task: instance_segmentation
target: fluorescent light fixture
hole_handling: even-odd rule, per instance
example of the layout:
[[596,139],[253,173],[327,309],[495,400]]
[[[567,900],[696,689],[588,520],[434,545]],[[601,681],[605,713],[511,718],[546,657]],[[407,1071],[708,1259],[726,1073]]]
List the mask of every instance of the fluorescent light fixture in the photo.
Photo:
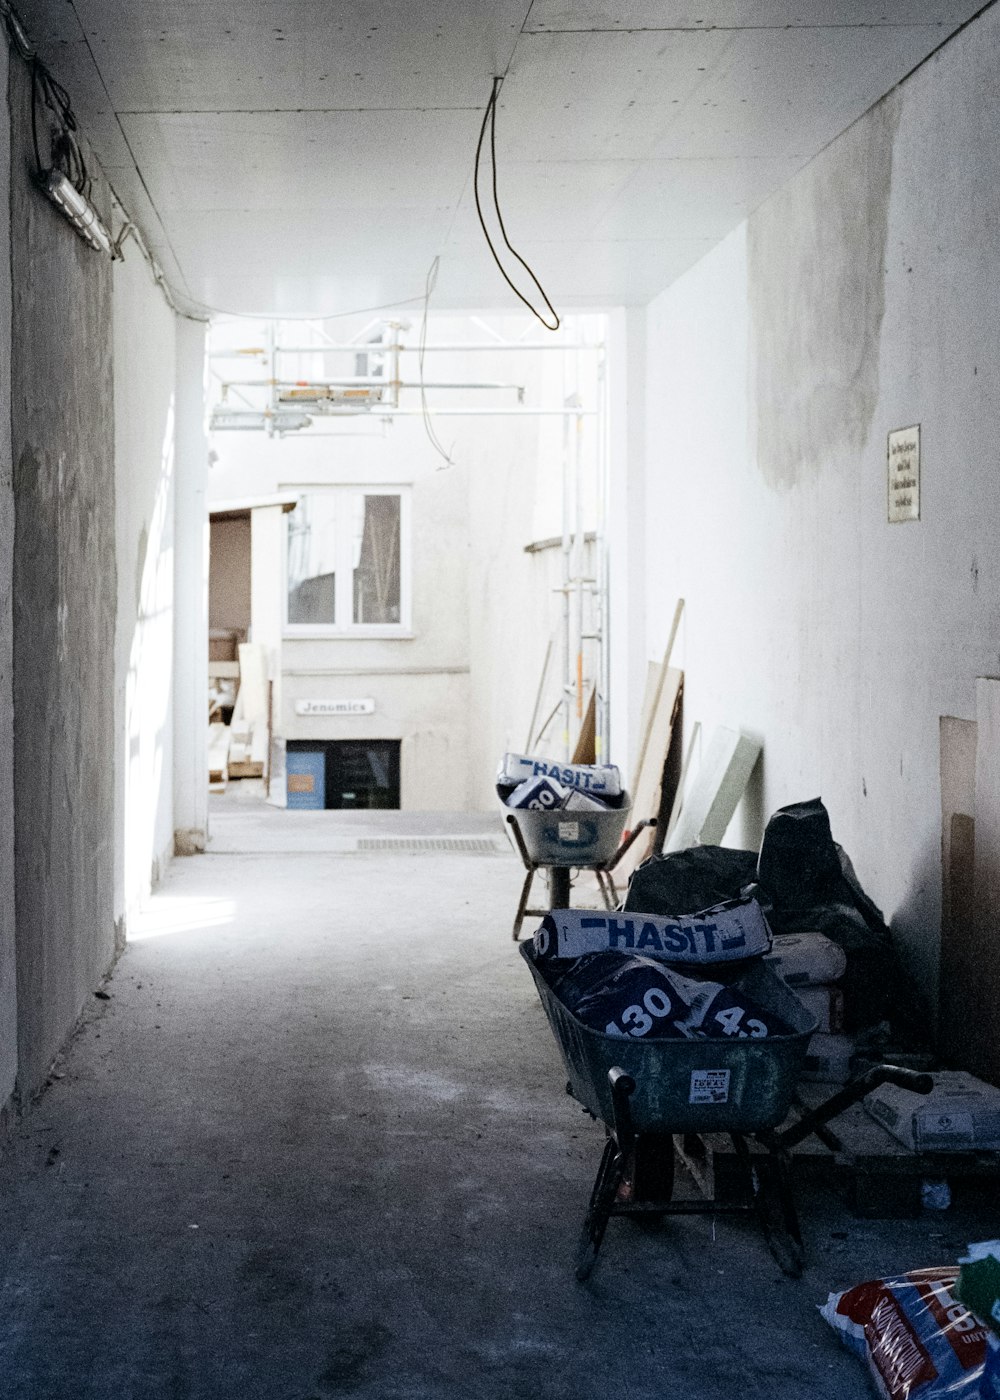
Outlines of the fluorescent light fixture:
[[275,413],[269,410],[242,410],[216,407],[212,412],[209,425],[211,431],[263,430],[268,429],[281,433],[300,430],[309,427],[313,421],[308,415],[292,411]]
[[2,13],[9,32],[21,57],[27,61],[31,61],[35,55],[35,50],[19,17],[12,7],[5,4],[2,8]]
[[86,196],[77,190],[68,178],[60,172],[52,170],[38,177],[39,186],[52,202],[59,209],[81,237],[89,246],[110,256],[114,254],[113,241],[94,206]]

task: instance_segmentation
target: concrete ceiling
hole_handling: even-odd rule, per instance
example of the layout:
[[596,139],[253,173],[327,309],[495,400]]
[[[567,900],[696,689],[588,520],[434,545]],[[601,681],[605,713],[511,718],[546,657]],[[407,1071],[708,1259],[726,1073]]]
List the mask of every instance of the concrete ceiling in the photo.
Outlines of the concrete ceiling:
[[228,311],[316,314],[418,297],[433,256],[442,255],[436,307],[504,306],[513,301],[493,265],[476,222],[471,180],[475,145],[493,73],[506,74],[497,121],[500,198],[511,240],[531,260],[556,306],[642,303],[658,293],[982,7],[978,0],[474,0],[20,0],[19,9],[43,56],[69,89],[84,129],[114,185],[182,297]]

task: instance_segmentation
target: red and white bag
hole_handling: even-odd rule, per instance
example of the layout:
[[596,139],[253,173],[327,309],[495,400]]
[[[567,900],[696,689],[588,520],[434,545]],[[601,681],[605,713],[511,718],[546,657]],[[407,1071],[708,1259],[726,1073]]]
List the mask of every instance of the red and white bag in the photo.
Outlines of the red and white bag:
[[866,1361],[880,1395],[887,1400],[979,1400],[986,1350],[986,1328],[951,1292],[959,1273],[956,1266],[915,1270],[905,1275],[865,1282],[842,1293],[831,1293],[820,1314],[838,1331],[843,1344]]

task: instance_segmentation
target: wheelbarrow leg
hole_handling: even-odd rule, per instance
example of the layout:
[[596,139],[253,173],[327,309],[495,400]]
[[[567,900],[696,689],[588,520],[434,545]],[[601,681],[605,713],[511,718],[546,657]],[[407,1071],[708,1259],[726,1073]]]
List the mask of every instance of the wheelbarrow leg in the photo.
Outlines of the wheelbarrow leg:
[[606,909],[610,912],[615,912],[617,908],[617,891],[612,878],[606,870],[596,869],[596,876]]
[[535,871],[533,867],[527,870],[513,926],[512,937],[514,941],[518,941],[521,929],[527,908]]
[[627,1100],[635,1089],[635,1081],[620,1068],[614,1066],[608,1074],[611,1091],[615,1129],[607,1140],[578,1245],[576,1260],[576,1277],[578,1281],[585,1281],[592,1271],[624,1176],[625,1165],[635,1148],[636,1137]]
[[571,872],[569,866],[548,866],[549,878],[550,908],[555,909],[566,909],[570,907]]
[[783,1153],[771,1152],[759,1159],[754,1171],[754,1203],[771,1255],[788,1277],[799,1278],[803,1271],[805,1256],[797,1214],[792,1193],[787,1160]]
[[623,1159],[613,1136],[609,1136],[605,1146],[577,1247],[575,1275],[578,1281],[585,1281],[592,1273],[623,1175]]

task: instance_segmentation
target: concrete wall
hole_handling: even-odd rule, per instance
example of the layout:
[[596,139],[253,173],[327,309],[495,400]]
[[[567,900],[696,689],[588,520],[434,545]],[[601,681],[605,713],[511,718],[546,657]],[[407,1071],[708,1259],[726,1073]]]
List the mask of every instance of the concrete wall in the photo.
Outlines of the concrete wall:
[[[110,260],[90,250],[31,183],[29,75],[19,62],[12,66],[11,256],[13,297],[12,438],[16,521],[14,559],[14,754],[19,1080],[22,1091],[34,1090],[115,953],[114,896],[115,613],[116,609],[114,387],[112,369],[112,273]],[[97,176],[94,195],[107,214],[108,192]]]
[[[13,625],[14,505],[11,446],[11,269],[9,257],[0,258],[0,1118],[15,1087],[17,1068],[17,979],[15,922],[13,743]],[[0,246],[8,245],[10,222],[10,130],[8,122],[0,120]],[[6,99],[9,71],[9,57],[6,45],[0,44],[0,91]]]
[[113,298],[114,344],[116,543],[118,582],[115,676],[116,729],[116,919],[128,919],[159,880],[173,847],[172,783],[173,743],[172,725],[174,505],[174,436],[175,320],[135,242],[127,242],[123,261],[115,263]]
[[[943,712],[974,719],[974,680],[1000,665],[1000,500],[996,488],[1000,393],[995,311],[1000,299],[1000,231],[991,194],[1000,179],[1000,13],[995,8],[960,34],[649,308],[646,503],[647,653],[659,655],[677,595],[688,600],[677,656],[687,672],[687,723],[738,725],[764,740],[764,761],[729,835],[734,843],[756,843],[765,815],[780,804],[821,793],[863,882],[885,910],[925,988],[934,989],[938,949],[940,845],[938,718]],[[887,524],[886,434],[920,422],[923,442],[922,517],[918,523]]]

